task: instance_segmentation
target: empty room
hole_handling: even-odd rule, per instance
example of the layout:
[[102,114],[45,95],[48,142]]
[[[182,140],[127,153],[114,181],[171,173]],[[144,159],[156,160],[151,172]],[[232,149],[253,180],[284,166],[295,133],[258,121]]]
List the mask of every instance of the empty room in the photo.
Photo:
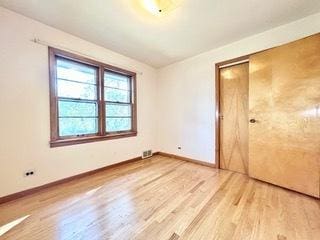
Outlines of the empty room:
[[320,0],[90,0],[0,0],[0,240],[320,240]]

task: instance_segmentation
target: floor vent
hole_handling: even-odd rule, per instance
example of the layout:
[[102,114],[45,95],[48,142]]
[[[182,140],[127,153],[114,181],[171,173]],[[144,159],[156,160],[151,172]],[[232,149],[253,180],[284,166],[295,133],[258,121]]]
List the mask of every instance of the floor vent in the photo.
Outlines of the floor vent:
[[143,160],[145,158],[148,158],[152,156],[152,150],[146,150],[148,151],[143,151],[142,156]]

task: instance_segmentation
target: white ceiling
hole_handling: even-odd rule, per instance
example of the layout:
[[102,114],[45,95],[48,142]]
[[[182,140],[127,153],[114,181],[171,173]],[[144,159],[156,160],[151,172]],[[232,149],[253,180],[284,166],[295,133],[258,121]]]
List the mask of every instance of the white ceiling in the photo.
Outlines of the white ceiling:
[[162,17],[152,16],[138,5],[139,0],[14,0],[0,0],[0,5],[34,19],[122,54],[136,59],[158,68],[214,48],[239,40],[243,38],[310,15],[320,11],[320,0],[184,0],[178,8]]

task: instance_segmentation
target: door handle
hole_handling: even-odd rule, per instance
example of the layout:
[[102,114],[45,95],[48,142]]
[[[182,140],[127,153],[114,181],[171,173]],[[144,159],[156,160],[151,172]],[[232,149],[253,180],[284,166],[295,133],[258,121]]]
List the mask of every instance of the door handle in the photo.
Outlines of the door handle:
[[251,122],[249,123],[256,123],[256,121],[257,120],[253,119],[248,120]]

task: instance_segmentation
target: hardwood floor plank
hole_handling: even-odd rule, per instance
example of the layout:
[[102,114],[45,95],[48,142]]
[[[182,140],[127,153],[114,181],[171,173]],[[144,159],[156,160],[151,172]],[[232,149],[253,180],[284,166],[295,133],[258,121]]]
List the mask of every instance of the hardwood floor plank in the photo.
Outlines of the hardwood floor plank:
[[43,240],[65,240],[86,239],[95,240],[115,239],[120,240],[137,239],[168,240],[203,239],[207,240],[218,239],[283,240],[318,240],[320,235],[320,209],[319,200],[265,183],[251,179],[244,175],[224,170],[215,169],[164,156],[157,156],[135,163],[131,163],[57,186],[52,187],[33,195],[0,205],[0,234],[9,223],[14,227],[1,235],[0,239]]

